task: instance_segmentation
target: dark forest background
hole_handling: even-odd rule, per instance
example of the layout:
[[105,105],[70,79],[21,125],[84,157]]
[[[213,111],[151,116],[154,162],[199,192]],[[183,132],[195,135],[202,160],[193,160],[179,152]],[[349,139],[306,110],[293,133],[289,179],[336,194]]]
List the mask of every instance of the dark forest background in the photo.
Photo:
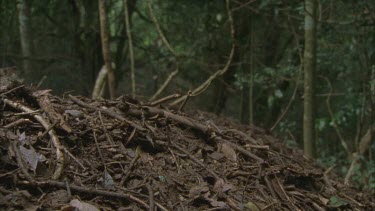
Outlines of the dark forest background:
[[[132,83],[136,84],[134,95],[142,101],[153,100],[176,93],[183,95],[199,86],[224,67],[231,56],[231,62],[225,74],[220,74],[200,92],[190,97],[185,109],[198,109],[233,118],[245,124],[254,124],[267,129],[284,141],[287,146],[303,147],[303,91],[304,87],[303,68],[305,2],[300,0],[229,0],[229,8],[224,0],[105,0],[110,55],[114,75],[116,96],[132,94]],[[341,175],[349,177],[352,184],[371,189],[375,189],[375,161],[373,153],[375,149],[375,31],[375,0],[316,0],[316,33],[315,108],[315,156],[322,165],[335,168]],[[63,96],[68,92],[91,96],[99,72],[104,65],[98,0],[0,0],[0,67],[17,67],[20,75],[27,82],[45,88],[52,89],[54,93]],[[161,94],[155,95],[169,77],[170,80]],[[124,21],[127,13],[129,18],[129,25]],[[103,98],[109,98],[109,93],[105,92]],[[134,79],[131,73],[134,65]]]

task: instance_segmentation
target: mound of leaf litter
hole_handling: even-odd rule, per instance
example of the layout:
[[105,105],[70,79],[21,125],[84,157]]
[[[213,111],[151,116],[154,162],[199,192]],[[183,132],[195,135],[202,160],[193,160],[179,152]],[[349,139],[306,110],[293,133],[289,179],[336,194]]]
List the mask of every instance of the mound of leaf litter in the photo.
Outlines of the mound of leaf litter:
[[258,128],[238,125],[228,120],[215,121],[212,115],[199,112],[190,115],[166,109],[161,106],[150,106],[125,97],[112,101],[107,100],[95,101],[86,98],[68,95],[63,98],[53,96],[46,90],[37,91],[21,86],[15,87],[1,87],[0,92],[0,210],[252,210],[328,210],[332,209],[349,210],[373,210],[375,206],[374,200],[371,196],[347,187],[325,174],[323,169],[303,157],[300,150],[286,148],[279,141]]

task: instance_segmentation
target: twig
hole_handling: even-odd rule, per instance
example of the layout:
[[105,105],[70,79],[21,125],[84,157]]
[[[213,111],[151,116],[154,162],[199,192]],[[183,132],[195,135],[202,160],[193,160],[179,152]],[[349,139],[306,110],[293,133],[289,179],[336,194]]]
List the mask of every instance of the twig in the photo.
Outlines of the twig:
[[58,121],[56,121],[46,129],[42,134],[37,137],[37,139],[42,139],[48,132],[49,134],[49,131],[53,129],[56,124],[60,122]]
[[37,85],[37,88],[39,88],[43,83],[47,77],[45,74],[40,80]]
[[135,164],[140,157],[140,155],[137,151],[136,154],[134,158],[132,160],[128,168],[126,173],[125,174],[122,178],[120,182],[119,186],[122,187],[130,175],[132,171]]
[[6,115],[4,115],[4,117],[17,116],[23,116],[32,115],[38,113],[40,113],[40,110],[34,110],[36,111],[27,112],[17,113]]
[[245,133],[237,129],[233,129],[235,128],[231,129],[227,129],[222,131],[225,132],[232,132],[241,136],[246,140],[252,142],[254,144],[259,145],[259,143],[249,135],[248,135]]
[[184,106],[185,106],[192,93],[190,90],[189,90],[186,96],[186,97],[179,107],[178,110],[178,112],[182,111]]
[[0,94],[0,96],[4,96],[16,90],[24,87],[24,85],[19,85],[21,86],[18,86],[12,89],[7,91]]
[[[333,126],[338,137],[341,143],[341,144],[345,150],[348,156],[349,154],[350,156],[350,152],[347,144],[345,140],[341,134],[341,133],[335,119],[333,112],[331,108],[330,101],[330,95],[328,95],[326,100],[326,104],[329,115],[330,113],[331,120],[333,124]],[[329,93],[332,93],[332,86],[328,78],[327,78],[323,76],[319,76],[322,78],[326,81],[329,87],[330,91]]]
[[106,128],[105,127],[103,119],[100,111],[98,112],[99,114],[99,118],[104,132],[108,142],[112,145],[114,145],[114,143]]
[[162,31],[160,25],[157,20],[153,12],[153,10],[150,2],[149,0],[147,5],[148,7],[149,13],[155,25],[160,37],[167,48],[176,58],[177,56],[177,54],[176,53],[169,43]]
[[111,111],[107,109],[96,108],[96,107],[90,105],[85,103],[77,98],[71,95],[67,95],[72,99],[72,101],[81,106],[87,108],[94,110],[100,111],[104,113],[113,118],[115,118],[121,121],[125,122],[131,126],[141,131],[145,131],[146,129],[139,125],[123,117],[118,114]]
[[[62,147],[58,138],[54,130],[52,128],[48,133],[51,139],[52,143],[56,149],[56,155],[57,159],[55,172],[54,173],[52,177],[54,179],[58,179],[61,175],[63,171],[64,163],[64,155],[62,151]],[[6,99],[2,100],[10,106],[16,109],[21,110],[27,112],[33,112],[33,110],[17,102],[14,102],[10,100]],[[45,118],[40,115],[36,114],[32,115],[45,129],[49,128],[51,124]]]
[[96,147],[98,151],[100,158],[104,167],[105,170],[106,168],[106,164],[103,156],[98,143],[96,135],[95,130],[93,130],[93,134],[95,142]]
[[150,103],[150,106],[155,106],[163,103],[172,99],[174,99],[180,97],[180,94],[173,94],[162,98]]
[[149,194],[149,209],[150,211],[154,211],[154,195],[151,185],[147,183],[146,186],[148,190]]
[[278,197],[275,191],[272,186],[272,184],[269,180],[267,175],[266,177],[265,175],[264,180],[265,181],[268,188],[271,194],[274,199],[278,199]]
[[19,125],[25,123],[32,123],[32,121],[28,119],[25,119],[21,118],[23,119],[19,119],[4,126],[4,128],[7,128],[8,129]]
[[289,109],[294,101],[296,97],[299,86],[300,74],[298,74],[294,90],[292,95],[287,105],[283,111],[282,113],[277,120],[270,129],[271,133],[272,132],[284,117],[289,110]]
[[163,84],[157,91],[150,99],[150,101],[152,101],[156,99],[164,90],[168,85],[173,78],[173,77],[179,73],[179,68],[178,57],[179,57],[175,51],[171,46],[166,37],[162,31],[159,23],[153,11],[150,1],[148,1],[148,7],[149,13],[154,24],[160,37],[161,37],[162,41],[167,48],[172,54],[175,58],[176,62],[176,70],[170,73],[169,75]]
[[75,161],[80,165],[83,170],[87,170],[86,169],[82,163],[65,147],[63,147],[64,151]]
[[[130,200],[139,204],[147,209],[149,209],[149,205],[148,204],[137,197],[132,195],[129,193],[121,193],[95,189],[83,187],[72,184],[68,185],[72,191],[81,192],[81,193],[97,195],[108,197],[113,197],[125,199]],[[61,182],[49,180],[50,181],[32,183],[25,181],[21,181],[20,183],[24,185],[32,186],[45,187],[51,187],[66,188],[66,184],[63,182]]]
[[[153,101],[154,100],[160,95],[169,84],[174,77],[178,74],[179,70],[179,68],[176,68],[176,70],[170,73],[166,80],[165,81],[162,85],[152,97],[151,97],[149,101]],[[178,97],[180,97],[179,95]]]

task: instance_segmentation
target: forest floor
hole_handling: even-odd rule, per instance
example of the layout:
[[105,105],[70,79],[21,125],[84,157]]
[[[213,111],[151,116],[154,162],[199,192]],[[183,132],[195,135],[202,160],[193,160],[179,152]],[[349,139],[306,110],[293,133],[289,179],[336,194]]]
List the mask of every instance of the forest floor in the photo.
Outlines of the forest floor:
[[304,157],[302,151],[284,146],[282,141],[275,138],[262,129],[254,126],[241,125],[227,119],[203,112],[195,111],[188,114],[167,109],[160,105],[151,106],[127,97],[122,97],[116,100],[92,100],[87,98],[68,95],[61,97],[51,95],[49,90],[37,90],[20,85],[12,87],[0,87],[0,210],[216,210],[375,210],[375,199],[369,194],[344,185],[341,178],[336,177],[331,171],[322,168]]

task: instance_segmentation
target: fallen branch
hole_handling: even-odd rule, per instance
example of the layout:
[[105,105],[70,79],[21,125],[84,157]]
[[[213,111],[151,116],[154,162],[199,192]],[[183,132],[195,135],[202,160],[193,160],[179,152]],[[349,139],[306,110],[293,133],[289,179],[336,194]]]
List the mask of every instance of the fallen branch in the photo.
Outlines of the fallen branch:
[[50,94],[49,95],[48,91],[42,91],[38,92],[35,92],[32,94],[36,99],[38,103],[41,108],[47,115],[51,120],[53,122],[58,122],[61,128],[67,132],[68,133],[72,133],[73,130],[69,125],[64,119],[62,115],[60,113],[56,112],[49,98]]
[[[54,130],[52,128],[48,133],[51,139],[53,145],[56,149],[56,155],[57,159],[56,168],[54,173],[52,177],[52,179],[58,179],[61,175],[63,171],[64,163],[64,155],[62,151],[62,147],[58,138]],[[31,113],[31,112],[35,112],[33,110],[25,106],[20,103],[12,101],[8,99],[3,99],[4,102],[8,105],[18,110]],[[33,117],[47,130],[51,125],[48,120],[47,120],[43,117],[42,116],[37,114],[33,114]]]
[[[99,196],[112,197],[126,199],[135,202],[140,205],[146,208],[146,209],[150,209],[148,204],[137,197],[132,195],[129,193],[121,193],[108,191],[100,190],[84,187],[78,186],[73,184],[69,184],[69,186],[72,191],[81,192],[86,194],[101,195]],[[25,181],[20,182],[21,184],[35,187],[54,187],[66,189],[66,184],[63,182],[54,181],[50,180],[51,181],[40,182],[36,182],[32,183]]]
[[4,128],[8,128],[7,129],[18,126],[19,125],[26,123],[32,123],[32,121],[28,119],[22,119],[24,118],[20,119],[19,119],[4,126]]
[[174,95],[170,95],[162,98],[150,103],[150,106],[155,106],[163,103],[172,99],[176,99],[176,98],[180,97],[180,94],[172,94]]
[[139,125],[129,120],[122,116],[107,109],[105,109],[97,108],[86,103],[78,99],[78,98],[71,95],[69,95],[72,101],[81,106],[92,110],[100,111],[104,113],[113,118],[115,118],[121,121],[125,122],[131,126],[141,131],[145,131],[146,129]]

